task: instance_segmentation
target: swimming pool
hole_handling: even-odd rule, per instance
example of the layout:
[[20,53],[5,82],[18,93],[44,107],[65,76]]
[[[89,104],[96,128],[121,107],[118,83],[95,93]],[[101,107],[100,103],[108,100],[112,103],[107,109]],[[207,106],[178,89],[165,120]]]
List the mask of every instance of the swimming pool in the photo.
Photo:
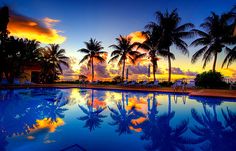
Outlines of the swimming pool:
[[164,93],[152,92],[118,91],[99,90],[87,89],[72,89],[39,88],[35,89],[0,90],[0,151],[33,151],[86,150],[91,151],[95,150],[112,151],[132,151],[155,150],[165,151],[184,150],[194,150],[233,151],[236,147],[236,100],[232,99],[201,97],[192,97],[185,94]]

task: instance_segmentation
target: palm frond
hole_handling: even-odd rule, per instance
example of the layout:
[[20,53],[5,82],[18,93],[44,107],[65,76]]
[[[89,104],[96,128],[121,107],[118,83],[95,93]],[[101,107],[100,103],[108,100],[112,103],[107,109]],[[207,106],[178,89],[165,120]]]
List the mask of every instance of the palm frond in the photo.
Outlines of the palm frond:
[[89,53],[88,55],[85,55],[81,61],[78,63],[80,64],[89,59],[90,57]]

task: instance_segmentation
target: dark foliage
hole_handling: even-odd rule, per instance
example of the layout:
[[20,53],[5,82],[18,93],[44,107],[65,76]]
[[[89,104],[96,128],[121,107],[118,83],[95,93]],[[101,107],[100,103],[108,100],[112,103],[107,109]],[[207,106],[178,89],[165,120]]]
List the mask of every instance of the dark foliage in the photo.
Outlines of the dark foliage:
[[227,87],[227,83],[223,81],[223,75],[219,72],[214,72],[210,70],[211,71],[200,73],[202,74],[198,74],[195,79],[196,86],[204,88],[223,88]]

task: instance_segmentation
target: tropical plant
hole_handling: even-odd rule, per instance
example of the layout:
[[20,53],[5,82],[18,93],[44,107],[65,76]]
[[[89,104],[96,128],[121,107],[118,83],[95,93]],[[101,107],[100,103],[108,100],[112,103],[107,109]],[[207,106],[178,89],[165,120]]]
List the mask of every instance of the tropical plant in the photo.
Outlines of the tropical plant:
[[1,59],[0,68],[0,83],[2,80],[2,78],[4,71],[7,53],[5,49],[5,41],[7,37],[9,32],[7,31],[7,27],[9,20],[9,10],[7,6],[5,6],[0,9],[0,42],[1,40],[0,47],[0,61]]
[[84,107],[80,105],[79,106],[79,107],[84,114],[87,114],[84,116],[82,116],[77,119],[81,120],[86,122],[85,123],[84,127],[90,128],[88,129],[91,131],[96,129],[94,128],[100,127],[101,123],[104,121],[101,119],[106,117],[105,115],[101,115],[101,113],[107,108],[101,107],[99,105],[99,107],[95,109],[94,106],[94,90],[92,90],[91,99],[91,104],[87,103],[87,108],[89,109],[87,109]]
[[87,66],[90,67],[91,67],[92,77],[92,83],[94,80],[94,65],[95,61],[97,61],[101,63],[105,62],[104,56],[103,55],[108,53],[106,52],[101,50],[104,49],[101,44],[101,41],[96,41],[96,39],[92,39],[92,38],[88,41],[90,42],[84,42],[86,46],[86,48],[81,48],[83,49],[78,50],[78,52],[81,52],[86,54],[80,62],[80,64],[86,61],[88,61]]
[[205,22],[200,25],[205,31],[203,31],[196,29],[192,30],[195,34],[199,36],[199,38],[198,38],[191,43],[192,46],[204,46],[196,52],[192,57],[192,63],[195,63],[202,55],[203,57],[203,62],[204,60],[203,68],[205,68],[207,64],[208,63],[214,58],[212,70],[214,73],[216,69],[216,65],[218,54],[222,52],[223,48],[225,48],[227,44],[231,44],[235,42],[235,38],[233,38],[233,32],[232,25],[229,25],[229,20],[233,17],[232,13],[225,13],[220,15],[216,15],[213,11],[210,16],[205,19]]
[[166,56],[168,58],[169,74],[168,80],[170,83],[171,79],[171,59],[175,59],[170,49],[171,46],[174,45],[184,54],[188,54],[187,43],[182,39],[187,38],[194,36],[193,35],[191,31],[187,31],[195,26],[191,23],[187,23],[180,25],[181,19],[178,14],[176,9],[169,13],[168,10],[164,13],[157,11],[155,14],[157,19],[157,23],[153,22],[149,23],[145,28],[152,31],[153,30],[159,29],[161,33],[157,35],[157,38],[159,45],[160,48],[164,49],[168,52]]
[[0,30],[1,40],[4,40],[1,38],[6,38],[9,32],[8,33],[7,26],[9,22],[9,8],[7,6],[3,6],[5,7],[0,8],[0,17],[1,15],[0,20]]
[[133,50],[136,45],[137,47],[137,43],[132,43],[130,37],[125,37],[120,35],[120,37],[116,38],[117,43],[116,45],[114,44],[109,46],[115,50],[111,53],[111,60],[110,58],[109,63],[112,62],[119,60],[118,63],[119,66],[122,65],[122,74],[121,76],[123,82],[124,80],[124,74],[125,70],[126,62],[128,59],[132,62],[131,63],[135,64],[135,60],[137,55],[138,57],[139,53],[140,52]]
[[236,46],[235,46],[231,49],[227,47],[226,48],[226,52],[227,54],[223,62],[222,67],[223,68],[226,64],[227,68],[235,61],[236,61]]
[[211,71],[201,73],[196,76],[195,81],[196,86],[206,88],[223,88],[227,86],[228,85],[224,82],[223,77],[223,75],[219,72],[214,72],[210,70]]
[[67,67],[69,67],[68,63],[67,62],[68,57],[65,56],[65,49],[60,49],[60,46],[57,44],[50,44],[50,45],[43,49],[41,49],[41,54],[39,58],[40,63],[42,68],[41,73],[41,82],[47,83],[51,83],[55,80],[56,80],[58,75],[63,73],[62,66],[61,66],[62,64]]
[[138,44],[137,50],[138,49],[142,48],[141,49],[146,51],[146,53],[138,55],[137,58],[141,58],[147,56],[151,63],[152,63],[153,71],[153,77],[155,82],[156,80],[156,71],[158,67],[157,61],[159,60],[158,55],[165,57],[168,55],[173,59],[175,59],[175,57],[172,53],[162,49],[160,46],[158,39],[160,36],[160,29],[158,27],[155,29],[153,29],[150,31],[143,32],[143,34],[146,38],[147,39],[143,42]]
[[112,80],[113,82],[118,83],[122,82],[122,80],[121,76],[115,76]]

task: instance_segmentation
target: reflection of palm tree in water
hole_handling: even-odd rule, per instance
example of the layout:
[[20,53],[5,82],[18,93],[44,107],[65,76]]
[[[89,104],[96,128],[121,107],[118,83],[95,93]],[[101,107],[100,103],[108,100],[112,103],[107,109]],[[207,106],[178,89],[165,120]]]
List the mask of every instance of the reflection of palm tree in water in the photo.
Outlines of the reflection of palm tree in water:
[[174,94],[174,101],[176,105],[178,102],[178,98],[181,97],[184,105],[185,103],[186,105],[186,97],[188,96],[184,95],[180,95],[180,96],[176,94]]
[[[47,99],[48,97],[41,99],[43,98],[37,99],[33,97],[35,96],[31,96],[31,91],[35,91],[33,90],[26,91],[16,90],[7,90],[4,94],[4,100],[0,101],[0,150],[2,151],[7,144],[6,139],[6,137],[11,137],[17,135],[27,134],[31,131],[29,130],[37,127],[36,122],[38,120],[46,118],[55,119],[59,115],[60,118],[64,117],[62,113],[66,109],[61,109],[61,107],[66,104],[63,104],[59,105],[59,104],[64,101],[62,100],[67,98],[63,97],[57,97],[56,102],[51,102],[56,99],[52,99],[51,101]],[[58,91],[57,90],[54,96],[58,95]]]
[[124,92],[122,92],[122,102],[118,102],[116,105],[118,110],[108,107],[111,112],[111,114],[110,115],[113,120],[113,122],[109,124],[112,125],[117,125],[118,127],[116,131],[117,133],[118,131],[119,135],[123,134],[124,133],[130,134],[131,132],[130,128],[133,127],[135,127],[135,124],[131,121],[139,118],[143,116],[144,116],[142,112],[137,111],[135,107],[133,107],[129,110],[126,109],[126,106],[128,106],[128,95],[126,95],[126,103],[125,105]]
[[[215,102],[215,103],[211,101],[205,99],[205,103],[202,99],[201,101],[203,104],[203,114],[201,115],[194,109],[191,110],[193,119],[197,122],[197,123],[194,128],[191,128],[191,130],[194,134],[198,136],[195,141],[199,143],[202,143],[201,148],[203,150],[221,151],[224,150],[230,151],[234,151],[236,147],[236,114],[232,113],[227,107],[227,112],[226,112],[222,110],[222,114],[224,118],[225,122],[225,124],[221,121],[218,118],[218,116],[216,110],[216,106],[220,104],[221,102],[219,101]],[[207,104],[212,108],[213,114],[206,107]]]
[[87,105],[88,109],[87,109],[84,107],[80,105],[79,104],[79,108],[83,111],[82,112],[86,114],[85,116],[82,116],[78,118],[79,120],[86,121],[84,127],[88,127],[90,131],[91,131],[100,126],[103,121],[102,118],[103,118],[107,117],[103,115],[100,115],[105,109],[107,107],[103,108],[99,106],[98,108],[94,109],[94,90],[92,90],[91,99],[91,104],[87,103]]
[[171,98],[169,94],[168,99],[169,97],[168,113],[166,114],[158,115],[157,104],[158,104],[154,92],[152,103],[152,108],[151,106],[150,99],[148,99],[148,112],[146,120],[142,123],[138,125],[143,131],[143,135],[142,133],[141,139],[146,140],[150,140],[150,143],[145,146],[146,150],[150,150],[169,151],[181,150],[183,151],[188,150],[188,146],[187,148],[185,144],[187,144],[192,141],[183,136],[183,134],[187,131],[187,127],[188,123],[186,120],[182,121],[179,125],[174,128],[171,127],[170,124],[171,119],[174,117],[175,113],[174,111],[171,111]]

